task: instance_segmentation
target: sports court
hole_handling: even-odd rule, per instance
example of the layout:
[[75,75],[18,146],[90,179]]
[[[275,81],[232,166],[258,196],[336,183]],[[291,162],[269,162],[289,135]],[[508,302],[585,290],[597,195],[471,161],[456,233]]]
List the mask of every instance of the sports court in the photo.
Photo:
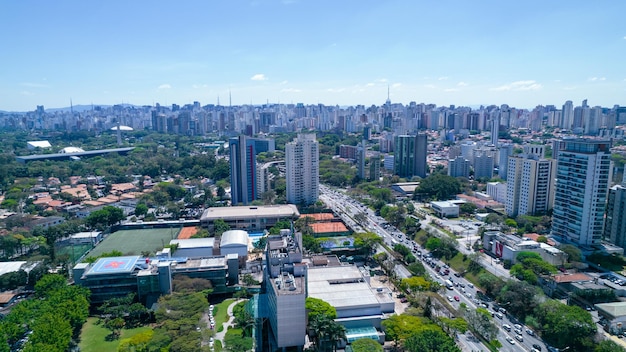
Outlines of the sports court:
[[142,251],[148,251],[152,253],[161,250],[164,246],[169,244],[170,240],[177,238],[180,228],[161,228],[157,229],[124,230],[118,231],[109,235],[96,247],[87,255],[91,257],[97,257],[101,255],[115,250],[122,252],[124,256],[135,255],[141,255]]

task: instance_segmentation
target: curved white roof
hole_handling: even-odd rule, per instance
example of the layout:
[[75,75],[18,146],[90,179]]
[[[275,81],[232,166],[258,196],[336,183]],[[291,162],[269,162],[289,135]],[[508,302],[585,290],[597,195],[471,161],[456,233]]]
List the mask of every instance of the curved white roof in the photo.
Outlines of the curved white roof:
[[81,148],[77,147],[66,147],[59,151],[59,153],[80,153],[85,151]]
[[220,247],[224,247],[236,245],[241,245],[248,246],[248,237],[249,237],[247,232],[242,230],[230,230],[223,233],[221,237]]
[[[121,131],[133,131],[133,128],[128,126],[122,125],[119,126],[120,132]],[[117,131],[118,127],[118,126],[115,126],[110,129],[110,130],[115,131]]]

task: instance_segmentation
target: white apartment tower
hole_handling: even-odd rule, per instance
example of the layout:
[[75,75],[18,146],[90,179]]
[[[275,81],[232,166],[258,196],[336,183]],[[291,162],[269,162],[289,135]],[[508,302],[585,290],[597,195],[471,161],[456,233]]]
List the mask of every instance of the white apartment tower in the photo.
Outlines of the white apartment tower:
[[311,204],[317,201],[319,193],[319,145],[314,134],[298,134],[294,141],[287,143],[285,147],[286,157],[286,184],[287,202],[293,204]]
[[555,195],[552,230],[551,234],[583,246],[590,246],[600,244],[603,232],[604,213],[612,172],[611,151],[611,141],[603,140],[575,139],[566,139],[554,143],[558,150],[556,173]]
[[536,154],[520,154],[522,155],[509,157],[508,165],[507,182],[506,211],[507,215],[514,217],[518,215],[531,215],[544,214],[553,207],[554,201],[554,173],[556,161],[542,158]]

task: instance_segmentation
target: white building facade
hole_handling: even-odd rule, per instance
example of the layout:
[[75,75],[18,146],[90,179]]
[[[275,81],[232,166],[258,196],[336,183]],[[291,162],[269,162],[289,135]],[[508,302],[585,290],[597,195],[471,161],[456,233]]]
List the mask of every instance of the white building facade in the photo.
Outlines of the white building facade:
[[298,134],[298,136],[294,141],[287,143],[285,147],[286,155],[286,184],[287,202],[294,204],[311,204],[317,201],[319,194],[319,145],[314,134]]

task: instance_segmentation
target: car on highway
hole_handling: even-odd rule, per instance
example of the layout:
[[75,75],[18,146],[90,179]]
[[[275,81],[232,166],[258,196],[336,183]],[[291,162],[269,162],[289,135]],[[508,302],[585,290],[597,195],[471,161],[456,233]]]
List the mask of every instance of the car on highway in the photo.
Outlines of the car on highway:
[[454,300],[452,296],[448,295],[447,298],[447,299],[449,302],[453,302],[453,300]]
[[458,302],[460,301],[460,300],[459,296],[454,296],[454,300]]
[[511,330],[511,326],[507,324],[503,324],[503,329],[505,329],[505,330],[510,332]]
[[535,350],[540,351],[542,350],[542,347],[541,346],[537,344],[533,344],[532,346]]
[[516,344],[514,340],[514,339],[509,336],[507,336],[506,339],[511,345],[515,345]]
[[529,328],[525,328],[527,329],[525,330],[528,335],[533,336],[534,336],[534,331]]
[[518,341],[523,342],[523,336],[518,334],[516,335],[515,336],[515,337]]
[[496,317],[498,317],[499,319],[503,319],[503,314],[499,312],[497,312],[495,313]]

